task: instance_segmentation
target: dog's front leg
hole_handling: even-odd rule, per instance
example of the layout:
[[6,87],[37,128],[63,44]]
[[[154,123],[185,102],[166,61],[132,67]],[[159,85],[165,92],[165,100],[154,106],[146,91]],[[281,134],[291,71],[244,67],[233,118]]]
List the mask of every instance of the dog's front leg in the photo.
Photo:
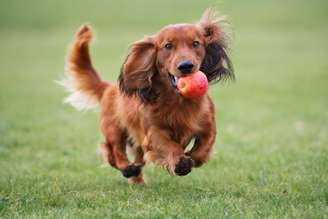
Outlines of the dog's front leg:
[[185,154],[189,156],[190,156],[194,162],[194,166],[196,167],[200,167],[200,166],[208,161],[213,146],[215,141],[216,134],[216,130],[215,123],[213,122],[209,122],[206,127],[206,132],[205,130],[198,135],[195,140],[194,146],[193,147],[190,151]]
[[171,174],[175,174],[180,176],[187,175],[191,170],[193,166],[193,162],[191,158],[185,155],[184,156],[184,151],[182,146],[171,139],[168,131],[154,126],[148,130],[146,138],[144,144],[145,151],[147,151],[145,154],[145,160],[154,162],[159,164],[167,168]]

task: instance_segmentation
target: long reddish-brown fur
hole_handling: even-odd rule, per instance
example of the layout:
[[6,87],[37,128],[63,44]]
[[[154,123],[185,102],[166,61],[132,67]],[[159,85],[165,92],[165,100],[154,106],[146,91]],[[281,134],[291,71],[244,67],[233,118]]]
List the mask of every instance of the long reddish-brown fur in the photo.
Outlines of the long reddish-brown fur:
[[[213,10],[207,10],[200,21],[195,24],[180,24],[166,26],[157,33],[134,43],[122,67],[118,84],[110,84],[103,81],[92,66],[88,46],[92,36],[91,28],[85,24],[80,28],[68,53],[66,70],[69,77],[62,83],[71,94],[65,101],[80,109],[87,109],[99,104],[101,111],[100,123],[104,138],[102,149],[104,160],[122,172],[132,183],[143,183],[142,167],[146,163],[151,161],[163,166],[172,174],[179,175],[187,175],[194,167],[198,167],[207,162],[214,143],[216,134],[215,119],[215,111],[213,103],[208,95],[196,98],[186,98],[178,94],[173,82],[177,78],[185,74],[200,70],[204,72],[211,83],[227,78],[233,78],[232,66],[226,52],[227,48],[227,35],[224,30],[224,20],[216,17]],[[181,69],[181,63],[186,60],[190,61],[194,65],[187,71]],[[134,160],[130,162],[126,154],[127,147],[134,149]],[[195,139],[194,145],[190,151],[185,152],[186,147],[192,139]]]

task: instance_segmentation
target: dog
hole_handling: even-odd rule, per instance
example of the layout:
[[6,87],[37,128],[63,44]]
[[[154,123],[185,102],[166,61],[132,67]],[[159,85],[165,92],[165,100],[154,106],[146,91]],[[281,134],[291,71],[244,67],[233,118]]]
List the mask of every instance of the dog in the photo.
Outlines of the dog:
[[[216,11],[208,8],[204,13],[200,21],[194,24],[176,24],[166,26],[154,35],[145,37],[133,43],[121,68],[117,84],[108,83],[102,80],[92,64],[89,52],[89,45],[93,34],[90,26],[84,24],[78,31],[68,53],[66,67],[67,77],[61,82],[70,94],[64,101],[81,110],[92,108],[99,106],[100,110],[100,125],[104,138],[101,149],[104,160],[123,174],[131,184],[144,183],[142,168],[147,162],[152,162],[162,166],[168,170],[170,174],[181,176],[187,175],[195,167],[199,167],[208,161],[216,138],[215,107],[210,97],[206,94],[200,97],[188,98],[179,95],[176,85],[178,78],[199,70],[205,73],[209,84],[234,78],[233,66],[228,55],[229,34],[225,31],[227,24],[224,17],[218,17]],[[127,154],[127,149],[133,149],[133,160],[129,161]],[[194,139],[193,148],[185,152],[186,147]]]

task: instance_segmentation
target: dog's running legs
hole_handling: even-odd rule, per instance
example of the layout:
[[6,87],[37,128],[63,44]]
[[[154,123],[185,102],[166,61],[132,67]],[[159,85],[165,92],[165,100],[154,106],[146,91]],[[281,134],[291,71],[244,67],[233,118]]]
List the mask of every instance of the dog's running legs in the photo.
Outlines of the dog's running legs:
[[191,158],[185,155],[184,156],[184,151],[182,146],[172,140],[167,131],[154,126],[149,129],[147,134],[147,138],[143,146],[145,151],[147,151],[145,155],[145,159],[149,161],[153,161],[160,164],[168,169],[170,173],[182,176],[186,175],[191,172],[193,166],[193,162]]
[[141,174],[142,166],[143,165],[137,164],[131,164],[128,159],[126,153],[126,145],[123,143],[114,143],[105,142],[102,146],[102,150],[104,159],[112,166],[117,169],[121,171],[123,176],[127,178],[133,177],[137,177]]

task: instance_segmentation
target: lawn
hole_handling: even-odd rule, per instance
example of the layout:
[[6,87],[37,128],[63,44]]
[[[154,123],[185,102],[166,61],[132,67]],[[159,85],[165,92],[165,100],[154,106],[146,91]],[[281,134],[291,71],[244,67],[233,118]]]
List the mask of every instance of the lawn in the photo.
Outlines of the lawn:
[[[112,1],[72,1],[56,0],[24,1],[13,0],[0,2],[0,39],[1,43],[0,64],[0,218],[323,218],[328,218],[328,2],[324,0],[275,0],[177,1],[128,0]],[[119,172],[103,165],[97,151],[98,145],[102,140],[98,125],[98,114],[94,112],[78,112],[62,103],[65,92],[53,82],[63,75],[65,51],[75,31],[82,22],[90,22],[96,31],[97,38],[92,48],[94,64],[103,77],[110,81],[115,81],[129,44],[147,34],[152,34],[165,24],[196,21],[207,6],[215,6],[228,15],[234,31],[231,54],[237,77],[236,83],[214,85],[209,89],[216,106],[218,134],[212,159],[204,167],[194,170],[187,177],[172,177],[159,167],[149,165],[146,169],[146,186],[129,186]]]

